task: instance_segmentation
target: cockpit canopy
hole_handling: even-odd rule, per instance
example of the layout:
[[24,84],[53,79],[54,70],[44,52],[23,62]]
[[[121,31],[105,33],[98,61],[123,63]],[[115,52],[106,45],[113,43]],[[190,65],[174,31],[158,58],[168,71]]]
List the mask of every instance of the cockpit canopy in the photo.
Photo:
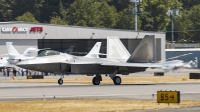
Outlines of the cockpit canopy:
[[60,52],[52,50],[46,50],[42,52],[37,56],[40,57],[46,56],[59,55],[60,53]]

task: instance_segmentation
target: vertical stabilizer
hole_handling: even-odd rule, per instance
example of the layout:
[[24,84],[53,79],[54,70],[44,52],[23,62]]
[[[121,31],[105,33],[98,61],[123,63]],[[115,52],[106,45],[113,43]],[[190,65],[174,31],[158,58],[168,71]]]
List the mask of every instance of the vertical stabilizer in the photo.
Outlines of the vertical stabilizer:
[[118,59],[123,59],[127,60],[130,56],[130,54],[123,44],[117,36],[108,36],[107,39],[107,58]]
[[25,51],[24,51],[22,55],[28,57],[32,57],[34,52],[39,52],[37,51],[49,49],[51,48],[46,48],[40,49],[32,47],[27,48]]
[[64,51],[64,53],[71,54],[72,54],[72,53],[74,46],[70,46],[69,48]]
[[27,57],[31,57],[33,52],[39,51],[39,49],[31,47],[29,48],[27,48],[23,53],[23,55]]
[[136,48],[133,52],[131,56],[130,57],[127,62],[135,62],[142,63],[155,62],[155,38],[154,36],[150,36],[146,35]]
[[11,42],[6,42],[7,50],[9,55],[20,55],[18,51],[16,50],[12,44],[14,43]]
[[99,51],[100,53],[101,42],[97,42],[86,56],[83,57],[94,58],[99,58],[99,53],[100,55]]

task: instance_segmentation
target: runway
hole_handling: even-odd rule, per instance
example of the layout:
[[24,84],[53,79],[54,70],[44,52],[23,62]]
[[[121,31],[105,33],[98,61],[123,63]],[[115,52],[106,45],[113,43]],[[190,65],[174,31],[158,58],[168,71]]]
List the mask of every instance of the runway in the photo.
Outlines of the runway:
[[[156,95],[157,91],[162,90],[176,90],[181,92],[181,100],[191,100],[200,101],[200,91],[199,87],[200,83],[174,83],[146,84],[124,84],[120,85],[106,84],[95,86],[91,84],[64,83],[63,85],[59,85],[56,83],[33,83],[5,82],[1,82],[1,80],[11,80],[11,77],[3,77],[1,73],[0,76],[0,101],[12,101],[35,100],[40,100],[45,96],[46,99],[54,99],[54,97],[57,99],[63,99],[67,100],[72,99],[109,99],[132,100],[155,100],[156,103]],[[154,75],[149,72],[151,71],[148,71],[141,74],[140,73],[136,74],[131,74],[132,77],[133,75],[137,77],[142,76],[150,76]],[[175,75],[187,75],[190,73],[187,71],[183,71],[180,73],[176,73]],[[75,76],[65,76],[65,78],[72,77],[86,77],[88,76],[77,75]],[[196,108],[188,108],[184,110],[194,110],[194,112],[200,108],[198,107],[194,107]],[[45,76],[45,78],[58,78],[61,76]],[[24,79],[27,77],[17,76],[18,79]],[[182,109],[172,109],[173,111],[177,112],[181,110]],[[164,108],[163,112],[171,111],[170,109],[166,110]],[[168,75],[173,75],[175,74],[165,74]],[[150,110],[146,112],[151,112],[151,110]],[[161,111],[160,109],[159,112]]]
[[[200,83],[184,83],[176,84],[178,83],[160,84],[129,84],[121,85],[117,86],[112,84],[110,85],[101,85],[95,86],[91,84],[85,84],[65,83],[61,86],[56,83],[23,83],[5,82],[1,82],[1,80],[11,80],[11,77],[5,77],[4,78],[2,74],[0,74],[0,99],[1,101],[5,100],[24,99],[35,99],[42,98],[44,94],[46,98],[53,98],[54,96],[57,98],[65,99],[70,98],[103,98],[134,99],[152,99],[152,94],[156,94],[157,91],[162,90],[174,90],[181,91],[181,99],[184,100],[200,100],[200,89],[199,88]],[[140,73],[135,73],[130,75],[130,76],[134,76],[133,75],[137,77],[142,76],[152,76],[151,72],[156,72],[161,71],[158,69],[147,69],[147,71]],[[171,74],[169,73],[165,75],[189,75],[190,70],[184,69],[180,72],[179,71],[175,71],[176,73]],[[86,77],[88,76],[80,75],[68,75],[70,76],[65,76],[65,78],[80,77]],[[58,78],[61,76],[57,75],[59,76],[45,76],[45,78]],[[17,76],[18,79],[26,79],[26,76]],[[186,94],[191,96],[191,97],[185,97]],[[195,95],[195,94],[199,94],[199,99],[198,97],[197,99],[198,95],[196,97]],[[199,72],[198,68],[197,70],[191,70],[194,71]],[[193,98],[192,96],[193,94],[195,97]]]
[[120,86],[112,85],[99,85],[97,86],[91,85],[69,84],[59,85],[51,83],[0,83],[0,99],[1,101],[10,100],[23,100],[43,98],[43,94],[47,98],[51,98],[55,97],[61,99],[66,99],[89,98],[97,98],[102,99],[100,98],[113,99],[144,99],[148,100],[149,99],[153,99],[152,94],[157,94],[155,93],[159,90],[174,90],[181,91],[181,100],[199,100],[200,102],[200,91],[199,87],[200,83],[195,83],[173,84],[136,84],[118,85]]

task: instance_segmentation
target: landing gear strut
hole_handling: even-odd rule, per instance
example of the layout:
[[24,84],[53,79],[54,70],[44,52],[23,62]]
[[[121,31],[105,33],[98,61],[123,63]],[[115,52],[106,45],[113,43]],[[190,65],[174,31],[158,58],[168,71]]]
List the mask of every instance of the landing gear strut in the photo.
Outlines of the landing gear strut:
[[99,82],[103,80],[102,79],[101,75],[97,74],[93,79],[92,81],[93,85],[99,85],[101,83]]
[[61,74],[61,78],[58,80],[58,84],[61,85],[63,84],[63,80],[64,76],[65,75]]

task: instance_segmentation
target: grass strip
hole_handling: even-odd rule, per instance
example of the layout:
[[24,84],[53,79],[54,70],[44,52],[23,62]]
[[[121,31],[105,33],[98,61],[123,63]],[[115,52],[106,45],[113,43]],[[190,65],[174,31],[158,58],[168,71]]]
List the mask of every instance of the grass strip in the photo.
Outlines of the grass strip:
[[125,111],[142,110],[156,110],[170,108],[181,108],[195,106],[200,106],[200,102],[192,101],[181,101],[180,105],[176,104],[160,104],[158,105],[155,100],[110,100],[90,99],[79,99],[75,100],[51,100],[31,101],[25,101],[5,102],[0,102],[0,111],[3,112],[121,112]]
[[[143,76],[139,77],[129,76],[122,76],[122,84],[135,84],[142,83],[140,84],[149,83],[177,83],[196,82],[200,82],[200,80],[196,79],[189,79],[189,76],[155,76]],[[17,78],[14,80],[0,80],[0,82],[27,82],[44,83],[57,83],[58,79],[57,78],[41,79],[17,79]],[[70,78],[66,77],[62,80],[64,80],[64,83],[73,83],[88,84],[92,84],[92,79],[93,77],[75,78]],[[113,81],[108,77],[102,76],[103,81],[101,81],[101,84],[113,84]]]

